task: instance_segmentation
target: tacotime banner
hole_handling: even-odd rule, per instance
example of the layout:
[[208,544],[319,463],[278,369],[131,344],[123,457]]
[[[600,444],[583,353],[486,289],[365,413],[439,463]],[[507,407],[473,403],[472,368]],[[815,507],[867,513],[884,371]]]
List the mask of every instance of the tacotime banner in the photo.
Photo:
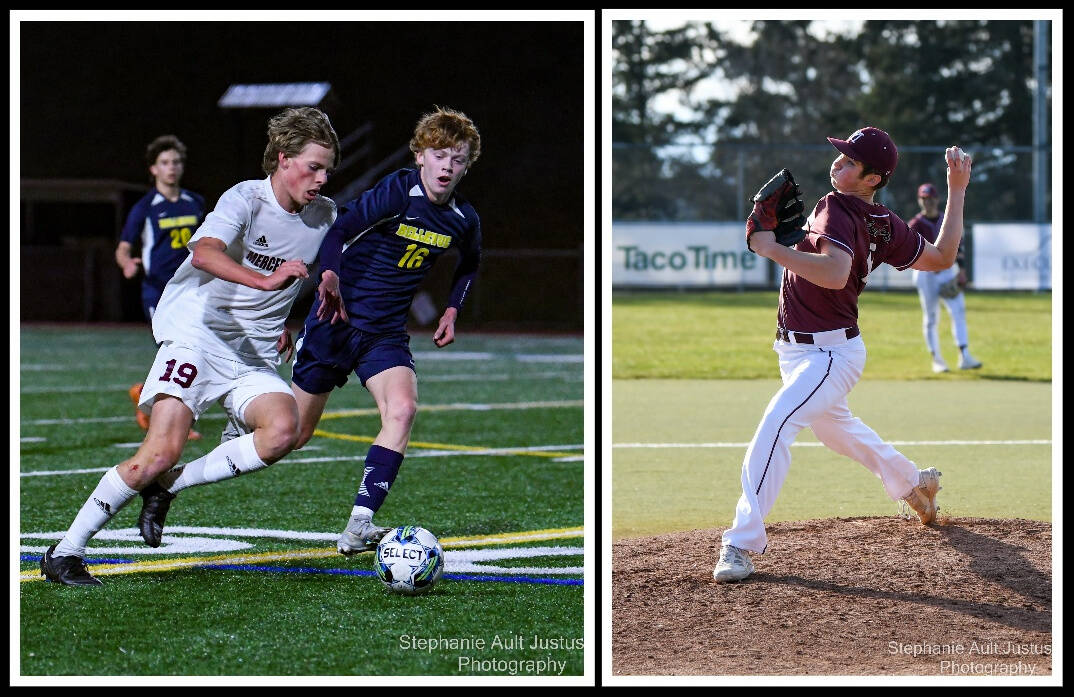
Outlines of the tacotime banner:
[[769,285],[769,261],[746,250],[743,223],[729,222],[665,223],[635,222],[614,222],[612,233],[612,282],[615,287],[734,287]]

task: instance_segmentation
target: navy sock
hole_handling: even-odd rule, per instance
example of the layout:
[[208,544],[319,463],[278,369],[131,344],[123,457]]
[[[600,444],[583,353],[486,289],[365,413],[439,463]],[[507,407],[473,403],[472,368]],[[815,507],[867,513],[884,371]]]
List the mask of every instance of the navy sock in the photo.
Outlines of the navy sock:
[[389,449],[372,444],[366,456],[363,477],[353,505],[359,507],[366,508],[375,513],[383,503],[399,471],[404,455]]

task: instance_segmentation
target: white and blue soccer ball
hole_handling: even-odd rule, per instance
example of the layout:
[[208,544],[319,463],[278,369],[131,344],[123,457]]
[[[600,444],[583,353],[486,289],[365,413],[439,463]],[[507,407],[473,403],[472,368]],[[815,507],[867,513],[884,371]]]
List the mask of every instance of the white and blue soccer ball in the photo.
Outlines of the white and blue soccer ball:
[[427,592],[442,576],[445,564],[443,548],[436,536],[423,527],[409,525],[397,527],[382,538],[376,550],[375,569],[377,575],[387,588],[394,592],[406,595],[417,595]]

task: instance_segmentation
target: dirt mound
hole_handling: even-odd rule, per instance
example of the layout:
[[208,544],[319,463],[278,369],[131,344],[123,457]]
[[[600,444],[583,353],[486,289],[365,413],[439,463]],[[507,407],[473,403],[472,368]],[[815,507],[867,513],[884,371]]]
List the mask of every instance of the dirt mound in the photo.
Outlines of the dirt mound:
[[1037,521],[951,518],[931,527],[899,518],[863,517],[769,524],[769,547],[764,555],[753,555],[756,572],[740,583],[716,584],[712,577],[722,529],[699,530],[616,542],[613,546],[612,605],[613,675],[1051,675],[1051,524]]

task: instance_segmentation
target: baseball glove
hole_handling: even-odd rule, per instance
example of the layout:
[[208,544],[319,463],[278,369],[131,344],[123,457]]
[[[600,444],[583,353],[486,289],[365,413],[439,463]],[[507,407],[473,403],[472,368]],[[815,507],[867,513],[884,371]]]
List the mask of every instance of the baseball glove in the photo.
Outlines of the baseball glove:
[[958,282],[957,278],[954,278],[942,284],[941,284],[938,291],[941,298],[952,299],[958,296],[962,291],[962,287]]
[[796,184],[789,170],[784,168],[767,182],[752,198],[754,207],[746,222],[746,236],[747,248],[753,251],[749,243],[750,235],[759,230],[770,230],[774,232],[776,240],[779,244],[789,247],[796,244],[806,235],[804,209],[800,187]]

